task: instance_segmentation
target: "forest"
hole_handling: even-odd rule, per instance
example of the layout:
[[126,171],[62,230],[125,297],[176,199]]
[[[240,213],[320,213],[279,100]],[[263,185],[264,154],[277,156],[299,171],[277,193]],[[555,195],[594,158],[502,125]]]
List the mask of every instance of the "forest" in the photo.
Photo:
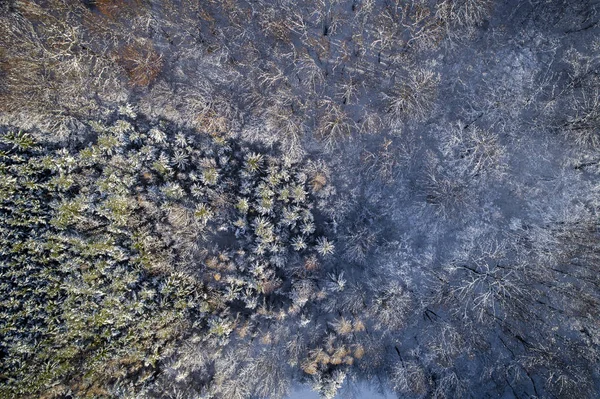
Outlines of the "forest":
[[589,0],[0,0],[0,399],[287,399],[306,386],[324,399],[366,399],[358,385],[404,398],[594,399],[600,397],[600,1]]

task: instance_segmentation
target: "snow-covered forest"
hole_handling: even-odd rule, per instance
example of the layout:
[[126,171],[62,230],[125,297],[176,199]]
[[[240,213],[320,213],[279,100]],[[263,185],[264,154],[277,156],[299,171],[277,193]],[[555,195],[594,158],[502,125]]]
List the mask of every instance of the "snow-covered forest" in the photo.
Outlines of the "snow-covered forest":
[[600,2],[589,0],[1,0],[0,5],[0,398],[285,399],[307,385],[323,398],[361,398],[360,385],[405,398],[596,398],[600,397]]

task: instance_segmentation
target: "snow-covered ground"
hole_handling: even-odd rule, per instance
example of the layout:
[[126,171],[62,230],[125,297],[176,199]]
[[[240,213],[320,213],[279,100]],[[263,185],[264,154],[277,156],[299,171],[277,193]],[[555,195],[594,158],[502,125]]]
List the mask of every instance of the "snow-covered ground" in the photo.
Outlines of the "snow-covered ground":
[[[366,383],[350,383],[346,382],[338,392],[334,399],[394,399],[397,397],[391,392],[381,392],[370,385]],[[322,399],[319,395],[308,386],[304,385],[297,385],[287,399]]]

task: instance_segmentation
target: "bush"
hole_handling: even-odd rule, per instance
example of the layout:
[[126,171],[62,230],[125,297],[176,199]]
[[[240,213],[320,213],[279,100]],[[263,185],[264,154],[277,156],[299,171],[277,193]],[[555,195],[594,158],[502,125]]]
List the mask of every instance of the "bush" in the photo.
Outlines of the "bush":
[[156,52],[150,41],[137,41],[123,47],[119,52],[118,57],[118,62],[125,70],[129,79],[129,83],[133,86],[142,87],[146,87],[152,83],[158,76],[162,69],[162,56]]

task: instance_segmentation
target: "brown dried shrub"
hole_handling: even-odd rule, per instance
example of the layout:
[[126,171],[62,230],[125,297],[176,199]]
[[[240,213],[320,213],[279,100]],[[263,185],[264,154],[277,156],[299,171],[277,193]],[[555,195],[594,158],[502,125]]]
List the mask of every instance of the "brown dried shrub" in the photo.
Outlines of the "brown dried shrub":
[[137,42],[126,45],[121,50],[118,55],[118,62],[125,70],[128,76],[129,81],[132,86],[142,87],[146,87],[153,82],[161,71],[163,64],[162,57],[154,48],[151,42]]
[[144,5],[142,0],[94,0],[94,5],[103,16],[114,22],[118,21],[122,22],[129,21],[134,17],[141,14],[144,9]]

